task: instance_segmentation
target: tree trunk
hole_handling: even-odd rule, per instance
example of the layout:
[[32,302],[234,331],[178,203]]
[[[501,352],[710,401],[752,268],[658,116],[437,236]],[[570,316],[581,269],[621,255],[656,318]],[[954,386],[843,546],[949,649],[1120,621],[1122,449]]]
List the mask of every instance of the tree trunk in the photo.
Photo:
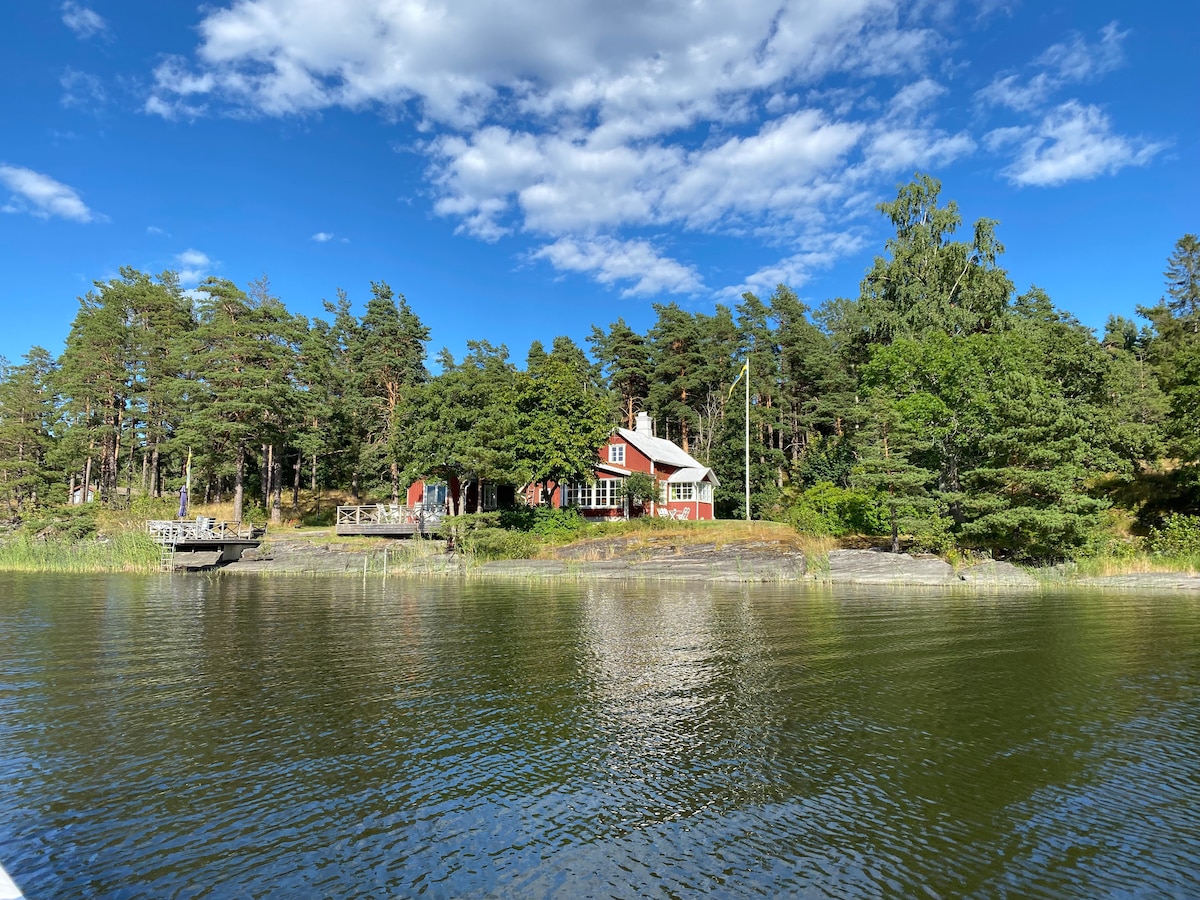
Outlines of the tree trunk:
[[299,508],[299,498],[303,457],[303,452],[297,449],[297,457],[293,469],[292,504],[294,508]]
[[80,499],[81,504],[88,502],[88,497],[90,489],[92,469],[92,458],[90,454],[86,459],[84,473],[83,485],[81,490]]
[[399,468],[396,462],[392,461],[390,465],[391,491],[391,502],[396,505],[399,501]]
[[238,522],[242,521],[244,502],[245,475],[246,457],[246,447],[239,443],[235,455],[235,482],[233,502],[233,519]]
[[271,465],[270,473],[271,491],[270,522],[276,525],[281,524],[282,520],[281,510],[282,482],[282,461],[272,445],[270,449]]
[[262,449],[261,485],[262,491],[262,507],[265,511],[270,508],[271,478],[272,466],[272,456],[273,446],[263,444]]

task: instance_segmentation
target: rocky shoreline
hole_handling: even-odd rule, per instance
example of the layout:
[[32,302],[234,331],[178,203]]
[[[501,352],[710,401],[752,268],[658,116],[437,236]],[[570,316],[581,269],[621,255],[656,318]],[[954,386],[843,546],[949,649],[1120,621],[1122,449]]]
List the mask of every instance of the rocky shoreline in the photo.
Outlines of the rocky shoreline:
[[470,564],[462,555],[446,552],[443,541],[373,543],[276,539],[259,553],[248,553],[243,560],[222,567],[223,574],[353,575],[383,574],[385,564],[391,575],[525,578],[673,580],[709,583],[809,583],[993,589],[1037,589],[1048,586],[1162,590],[1200,592],[1200,576],[1183,573],[1139,573],[1087,578],[1069,577],[1056,570],[1030,571],[1006,562],[986,562],[958,570],[940,558],[866,549],[832,550],[825,558],[809,560],[797,549],[773,541],[748,541],[733,543],[680,543],[668,538],[611,538],[588,540],[556,549],[551,558],[508,560]]

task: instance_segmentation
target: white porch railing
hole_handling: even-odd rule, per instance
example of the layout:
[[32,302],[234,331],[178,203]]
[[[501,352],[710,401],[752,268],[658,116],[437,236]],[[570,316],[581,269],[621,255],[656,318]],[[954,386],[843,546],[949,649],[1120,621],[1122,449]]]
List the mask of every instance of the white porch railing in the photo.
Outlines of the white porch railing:
[[434,526],[438,525],[445,514],[445,507],[419,504],[412,507],[396,504],[375,504],[356,506],[337,506],[336,526],[384,525],[393,524],[401,525]]

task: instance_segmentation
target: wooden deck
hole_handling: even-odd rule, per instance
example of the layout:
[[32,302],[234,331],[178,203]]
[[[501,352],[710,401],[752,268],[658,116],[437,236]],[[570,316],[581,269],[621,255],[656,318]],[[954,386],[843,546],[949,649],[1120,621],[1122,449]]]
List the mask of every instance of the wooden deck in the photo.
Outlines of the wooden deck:
[[432,536],[440,534],[445,510],[440,507],[411,507],[394,504],[376,504],[357,506],[338,506],[335,529],[337,535],[363,535],[396,537],[421,536]]
[[196,521],[168,520],[151,520],[147,522],[147,531],[162,548],[161,567],[164,572],[182,568],[207,568],[240,559],[245,550],[258,547],[266,530],[265,525],[256,526],[250,523],[234,522],[219,522],[211,518],[197,517]]

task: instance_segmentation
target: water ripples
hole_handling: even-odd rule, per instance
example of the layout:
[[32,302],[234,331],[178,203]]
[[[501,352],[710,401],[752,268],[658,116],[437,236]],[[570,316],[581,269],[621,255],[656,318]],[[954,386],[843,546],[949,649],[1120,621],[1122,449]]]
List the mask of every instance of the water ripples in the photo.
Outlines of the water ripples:
[[32,897],[469,896],[532,897],[747,896],[1185,896],[1200,891],[1200,831],[1192,820],[1200,802],[1200,639],[1193,600],[1087,595],[996,597],[629,586],[522,586],[334,580],[20,578],[0,590],[0,858]]

